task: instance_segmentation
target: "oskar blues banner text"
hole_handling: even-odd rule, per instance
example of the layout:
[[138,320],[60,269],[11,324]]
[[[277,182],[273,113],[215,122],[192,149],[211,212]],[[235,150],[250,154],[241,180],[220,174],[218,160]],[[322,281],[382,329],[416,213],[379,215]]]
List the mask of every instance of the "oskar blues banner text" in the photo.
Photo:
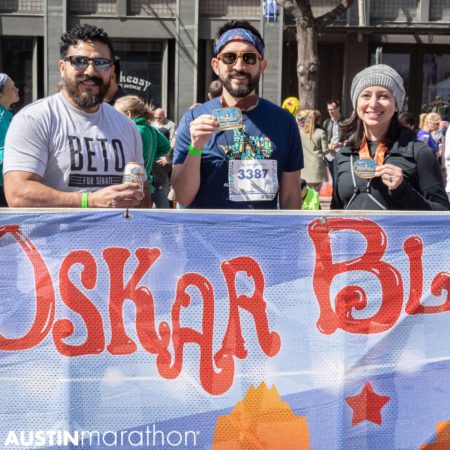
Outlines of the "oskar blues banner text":
[[450,214],[338,214],[234,213],[134,211],[126,218],[121,211],[86,212],[8,211],[0,215],[0,386],[0,449],[211,449],[215,450],[378,449],[450,449]]

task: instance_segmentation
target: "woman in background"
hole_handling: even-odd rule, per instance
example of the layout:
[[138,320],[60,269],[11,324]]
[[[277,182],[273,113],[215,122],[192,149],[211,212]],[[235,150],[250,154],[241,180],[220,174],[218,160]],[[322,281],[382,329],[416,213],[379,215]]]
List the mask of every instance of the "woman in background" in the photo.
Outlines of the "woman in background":
[[430,113],[425,116],[424,124],[419,130],[417,134],[417,139],[423,142],[428,145],[436,156],[440,157],[442,152],[439,147],[439,143],[435,140],[432,134],[438,131],[441,120],[440,114],[435,113]]
[[8,128],[13,116],[12,112],[9,110],[12,104],[19,101],[18,89],[15,85],[13,80],[7,75],[3,73],[0,73],[0,207],[8,207],[4,193],[3,173],[4,144]]
[[343,127],[343,139],[347,140],[347,144],[337,153],[334,168],[334,182],[331,209],[370,210],[450,210],[450,204],[444,188],[438,160],[424,143],[417,141],[413,130],[400,126],[398,119],[398,112],[404,106],[405,92],[401,76],[390,66],[379,64],[367,68],[357,74],[353,80],[351,88],[351,97],[354,109],[352,116]]
[[328,145],[325,131],[319,127],[321,116],[319,110],[310,110],[304,122],[303,127],[300,128],[300,133],[303,151],[304,161],[304,167],[302,170],[302,176],[306,181],[316,192],[320,191],[323,182],[328,180],[326,166],[324,158],[325,153],[328,152]]
[[154,161],[170,152],[170,144],[166,137],[148,123],[154,118],[152,110],[139,96],[127,95],[116,100],[114,107],[135,122],[139,130],[142,139],[144,163],[151,195],[154,191],[152,180],[152,169]]

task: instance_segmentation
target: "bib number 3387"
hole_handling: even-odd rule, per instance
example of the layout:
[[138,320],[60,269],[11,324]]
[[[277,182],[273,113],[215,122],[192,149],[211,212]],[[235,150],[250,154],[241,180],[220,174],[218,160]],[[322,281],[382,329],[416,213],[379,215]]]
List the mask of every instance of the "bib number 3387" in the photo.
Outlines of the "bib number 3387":
[[278,191],[277,161],[273,160],[231,160],[229,163],[229,197],[231,201],[269,201],[274,199]]

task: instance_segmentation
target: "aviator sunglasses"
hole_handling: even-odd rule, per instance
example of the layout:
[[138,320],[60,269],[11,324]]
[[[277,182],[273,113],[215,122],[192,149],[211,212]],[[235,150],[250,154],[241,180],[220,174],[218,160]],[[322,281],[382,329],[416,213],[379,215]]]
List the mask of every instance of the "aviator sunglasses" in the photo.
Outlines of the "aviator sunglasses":
[[69,61],[73,68],[78,71],[86,70],[91,61],[96,71],[101,72],[105,71],[111,68],[113,64],[113,60],[111,59],[101,57],[91,58],[84,56],[69,56],[65,58],[64,57],[64,61]]
[[244,63],[250,65],[255,65],[257,61],[261,59],[260,55],[256,52],[246,51],[237,51],[233,52],[226,52],[220,53],[216,58],[220,60],[225,64],[229,65],[231,64],[235,64],[238,58],[242,58]]

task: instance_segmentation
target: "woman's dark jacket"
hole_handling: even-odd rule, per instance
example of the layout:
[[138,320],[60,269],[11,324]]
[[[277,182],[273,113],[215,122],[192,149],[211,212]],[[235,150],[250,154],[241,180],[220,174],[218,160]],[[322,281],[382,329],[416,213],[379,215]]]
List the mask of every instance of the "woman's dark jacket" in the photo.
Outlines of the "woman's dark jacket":
[[[364,210],[450,210],[450,204],[444,186],[440,167],[437,159],[428,146],[416,140],[414,135],[407,130],[402,130],[400,136],[385,155],[384,163],[395,165],[403,170],[404,179],[397,189],[390,191],[378,176],[369,180],[361,178],[355,175],[353,182],[351,161],[352,157],[354,162],[359,160],[358,150],[347,146],[343,147],[337,154],[334,162],[333,195],[330,208],[335,209]],[[374,145],[370,150],[374,152]]]

